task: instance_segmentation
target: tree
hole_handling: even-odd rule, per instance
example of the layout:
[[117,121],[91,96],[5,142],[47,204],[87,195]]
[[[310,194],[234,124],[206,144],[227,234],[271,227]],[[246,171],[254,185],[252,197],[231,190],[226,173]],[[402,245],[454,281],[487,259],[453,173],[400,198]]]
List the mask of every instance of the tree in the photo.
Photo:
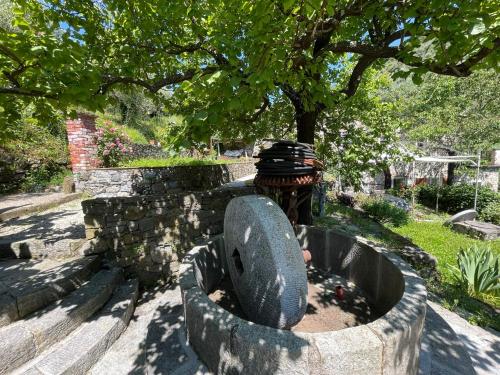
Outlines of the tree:
[[235,132],[243,131],[284,96],[293,107],[297,141],[314,144],[315,133],[322,113],[354,95],[367,68],[380,66],[383,60],[393,58],[411,68],[401,74],[411,74],[416,82],[426,72],[462,77],[470,75],[474,67],[497,65],[500,36],[499,10],[495,0],[422,1],[310,0],[171,1],[151,0],[55,1],[17,0],[15,25],[21,32],[0,34],[0,65],[4,74],[0,79],[0,94],[21,96],[27,101],[48,102],[64,109],[75,103],[95,109],[104,104],[104,95],[117,85],[135,84],[155,93],[166,87],[172,88],[180,100],[201,104],[189,120],[198,125],[199,137],[205,137],[227,118],[239,119],[231,125]]
[[[492,146],[500,141],[500,105],[498,101],[500,75],[491,70],[485,70],[476,72],[470,76],[459,80],[449,77],[426,74],[423,78],[423,82],[418,86],[407,80],[399,80],[395,82],[381,93],[385,101],[394,103],[393,110],[393,118],[398,118],[398,124],[402,127],[407,142],[423,142],[431,149],[442,149],[450,155],[465,154],[474,155],[481,151],[490,150]],[[448,182],[452,184],[456,164],[450,162],[448,170]]]

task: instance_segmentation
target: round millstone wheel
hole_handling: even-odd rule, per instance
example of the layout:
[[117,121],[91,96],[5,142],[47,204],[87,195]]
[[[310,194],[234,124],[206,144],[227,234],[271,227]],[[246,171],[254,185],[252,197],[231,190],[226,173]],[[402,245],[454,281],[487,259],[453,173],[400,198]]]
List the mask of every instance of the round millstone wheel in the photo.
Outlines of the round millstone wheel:
[[307,274],[301,249],[292,227],[286,215],[276,203],[267,197],[258,195],[249,195],[232,199],[226,209],[224,223],[225,250],[230,276],[238,299],[249,320],[264,325],[276,328],[287,329],[298,323],[304,315],[307,307]]

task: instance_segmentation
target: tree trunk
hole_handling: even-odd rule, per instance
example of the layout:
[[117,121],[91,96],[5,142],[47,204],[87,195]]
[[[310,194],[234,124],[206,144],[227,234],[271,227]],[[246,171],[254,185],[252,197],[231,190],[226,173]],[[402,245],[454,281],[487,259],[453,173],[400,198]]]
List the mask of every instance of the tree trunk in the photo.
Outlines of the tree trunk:
[[[318,115],[318,112],[304,112],[296,109],[297,139],[298,142],[314,145],[315,127]],[[298,224],[312,225],[312,186],[306,186],[298,189],[299,197],[307,195],[308,196],[298,207]]]
[[[447,185],[451,185],[454,183],[455,175],[455,171],[457,164],[455,163],[448,163],[447,174]],[[456,156],[456,152],[452,150],[448,150],[448,156]]]
[[392,186],[392,176],[389,167],[385,167],[383,171],[384,175],[384,189],[390,189]]

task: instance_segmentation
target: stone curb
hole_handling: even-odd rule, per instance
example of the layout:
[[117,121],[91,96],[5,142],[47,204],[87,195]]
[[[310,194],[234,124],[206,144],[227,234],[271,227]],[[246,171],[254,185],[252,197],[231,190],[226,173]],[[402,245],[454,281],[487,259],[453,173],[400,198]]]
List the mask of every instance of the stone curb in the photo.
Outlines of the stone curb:
[[49,202],[42,203],[35,205],[27,207],[22,207],[2,213],[0,215],[0,223],[8,220],[14,218],[49,209],[74,200],[79,199],[84,194],[79,192],[77,193],[72,193],[53,200]]

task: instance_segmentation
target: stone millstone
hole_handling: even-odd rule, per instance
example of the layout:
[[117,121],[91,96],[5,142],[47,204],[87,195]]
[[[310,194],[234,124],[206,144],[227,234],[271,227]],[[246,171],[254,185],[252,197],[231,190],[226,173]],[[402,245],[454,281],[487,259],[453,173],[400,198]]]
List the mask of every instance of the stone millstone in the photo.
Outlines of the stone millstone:
[[455,223],[466,221],[474,220],[477,216],[477,212],[473,209],[468,209],[457,213],[447,220],[445,221],[444,225],[447,226],[451,226]]
[[225,249],[229,271],[235,291],[243,310],[249,319],[260,324],[276,328],[287,329],[298,323],[304,315],[307,307],[307,275],[301,249],[287,216],[275,202],[265,196],[249,195],[232,199],[226,208],[224,226]]

